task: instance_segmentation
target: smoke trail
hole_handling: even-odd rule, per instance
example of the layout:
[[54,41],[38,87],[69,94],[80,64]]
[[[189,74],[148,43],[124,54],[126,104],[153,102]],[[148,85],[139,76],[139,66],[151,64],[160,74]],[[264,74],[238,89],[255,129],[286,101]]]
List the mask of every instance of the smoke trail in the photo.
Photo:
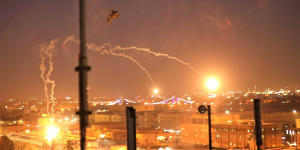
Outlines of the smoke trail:
[[[87,44],[87,47],[92,50],[99,52],[103,55],[108,54],[106,55],[111,55],[123,57],[128,59],[135,63],[137,66],[145,72],[147,76],[151,81],[154,84],[153,80],[150,75],[149,73],[137,60],[130,56],[123,53],[117,53],[117,51],[123,51],[134,50],[140,52],[145,52],[149,54],[153,55],[157,57],[165,57],[169,59],[173,60],[186,66],[190,69],[198,73],[200,73],[201,72],[189,63],[185,61],[174,56],[170,56],[169,54],[163,53],[155,52],[148,48],[139,48],[134,46],[128,47],[123,47],[119,46],[111,47],[113,46],[109,43],[105,43],[101,46],[97,46],[93,44]],[[71,41],[76,42],[80,42],[77,40],[72,36],[69,37],[67,37],[63,44],[64,46],[67,42]]]
[[[198,73],[200,73],[201,72],[189,63],[185,61],[174,56],[170,56],[169,54],[163,53],[155,52],[148,48],[139,48],[134,46],[128,47],[115,46],[114,49],[110,43],[105,43],[101,46],[96,46],[92,44],[86,44],[88,45],[92,45],[93,47],[92,49],[100,52],[104,54],[108,54],[111,53],[111,55],[113,55],[112,53],[115,53],[115,51],[124,51],[133,50],[138,51],[145,52],[149,54],[151,54],[157,57],[165,57],[169,59],[174,60],[177,62],[182,64],[186,66],[190,69]],[[79,42],[73,36],[69,36],[64,42],[65,45],[68,41],[70,41]]]
[[[53,59],[55,47],[55,42],[56,44],[57,40],[52,40],[49,45],[42,45],[40,53],[41,57],[41,61],[40,66],[41,76],[40,76],[44,84],[44,92],[47,103],[47,112],[50,116],[50,112],[53,119],[54,117],[54,104],[55,106],[54,97],[55,81],[52,79],[51,78],[53,70]],[[51,113],[49,109],[50,101],[50,99],[52,103],[51,106]]]
[[116,46],[116,47],[111,50],[114,51],[123,51],[132,50],[145,52],[149,54],[151,54],[158,57],[160,56],[165,57],[169,59],[174,60],[186,66],[190,69],[198,73],[199,73],[199,70],[198,70],[189,63],[184,61],[184,60],[178,58],[173,56],[168,55],[170,54],[155,52],[148,48],[140,48],[132,46],[133,47],[126,47]]
[[152,84],[155,88],[155,83],[147,69],[141,65],[139,61],[130,56],[123,53],[116,53],[110,50],[109,51],[104,51],[100,53],[103,54],[107,54],[107,52],[110,52],[108,53],[114,56],[117,56],[126,58],[135,63],[138,67],[144,71],[148,78],[152,83]]
[[[111,44],[107,43],[105,43],[101,46],[97,46],[91,43],[88,43],[87,46],[87,48],[96,52],[98,52],[102,55],[111,55],[125,58],[131,61],[137,65],[141,70],[143,70],[147,77],[151,82],[154,87],[155,87],[155,83],[150,74],[148,70],[140,64],[140,62],[131,56],[127,55],[124,53],[117,53],[112,50],[114,49],[111,49]],[[78,43],[79,41],[77,40],[72,36],[69,37],[68,36],[64,42],[63,41],[63,46],[67,44],[70,41]]]
[[[41,49],[41,63],[40,65],[41,77],[43,81],[44,85],[44,89],[45,97],[47,101],[47,111],[49,115],[50,113],[49,108],[50,102],[49,104],[50,99],[52,103],[51,106],[51,112],[53,119],[54,117],[54,106],[55,104],[54,97],[55,81],[51,78],[53,70],[53,59],[55,47],[56,43],[62,39],[64,39],[62,46],[65,47],[68,42],[72,42],[79,43],[79,41],[72,36],[69,36],[69,37],[52,40],[49,45],[43,45]],[[155,52],[147,48],[139,48],[134,46],[130,47],[123,47],[119,46],[111,47],[113,46],[109,43],[105,43],[101,46],[98,46],[91,43],[87,43],[87,48],[96,52],[98,52],[102,55],[109,55],[121,57],[125,58],[133,62],[145,73],[148,78],[152,83],[152,84],[155,88],[155,83],[147,69],[140,64],[140,62],[131,56],[127,55],[128,54],[117,52],[119,51],[123,51],[134,50],[140,52],[145,52],[149,54],[153,55],[157,57],[165,57],[169,59],[173,60],[186,66],[190,69],[198,73],[199,73],[199,71],[189,63],[183,60],[165,53],[163,53]]]

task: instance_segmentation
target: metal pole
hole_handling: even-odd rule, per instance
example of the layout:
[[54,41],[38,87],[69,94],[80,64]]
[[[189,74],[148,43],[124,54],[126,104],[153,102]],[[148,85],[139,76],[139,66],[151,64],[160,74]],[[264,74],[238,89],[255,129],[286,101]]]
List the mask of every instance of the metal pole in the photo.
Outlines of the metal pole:
[[88,120],[88,115],[92,113],[88,111],[87,92],[87,73],[90,69],[90,66],[87,65],[86,48],[86,36],[85,27],[86,29],[85,22],[85,0],[79,0],[79,24],[80,32],[79,30],[80,38],[80,47],[79,60],[79,64],[76,68],[75,70],[79,73],[79,85],[80,109],[77,113],[78,116],[79,114],[80,120],[80,135],[81,139],[80,140],[80,144],[81,150],[85,150],[86,136],[86,127],[89,125]]
[[245,141],[246,136],[245,135],[245,130],[246,130],[244,126],[243,129],[244,127],[243,136],[243,148],[247,147],[246,146]]
[[212,150],[212,144],[211,129],[211,110],[210,105],[207,105],[208,115],[208,122],[209,136],[209,150]]
[[277,148],[277,126],[275,126],[275,145]]
[[254,99],[254,108],[255,124],[255,128],[256,140],[257,150],[261,150],[262,142],[262,132],[261,117],[260,104],[260,100],[258,99]]
[[298,129],[296,127],[295,131],[296,139],[296,150],[298,150]]
[[227,135],[227,140],[228,150],[231,146],[230,145],[230,139],[231,141],[229,133],[229,127],[227,127],[228,134]]
[[223,146],[223,142],[222,144],[223,140],[222,142],[223,135],[223,133],[221,137],[220,135],[221,139],[221,144],[220,148],[224,147]]
[[236,124],[235,126],[236,130],[235,131],[235,135],[236,133],[235,139],[236,141],[235,140],[236,146],[237,148],[238,144],[238,139],[237,141],[238,131]]
[[136,150],[136,118],[135,109],[132,107],[126,107],[126,114],[127,130],[127,150]]

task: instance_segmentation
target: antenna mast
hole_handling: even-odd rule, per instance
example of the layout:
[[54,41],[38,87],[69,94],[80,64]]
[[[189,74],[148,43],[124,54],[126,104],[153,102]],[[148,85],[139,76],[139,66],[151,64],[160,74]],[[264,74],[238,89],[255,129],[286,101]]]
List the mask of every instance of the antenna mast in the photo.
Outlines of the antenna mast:
[[86,33],[85,28],[86,30],[85,17],[85,0],[79,0],[79,24],[80,32],[79,30],[80,38],[80,45],[79,62],[78,66],[74,69],[79,73],[79,89],[80,105],[80,109],[77,113],[80,117],[80,144],[81,150],[85,150],[86,136],[86,128],[89,124],[88,119],[88,115],[92,112],[88,111],[87,90],[87,74],[90,69],[91,69],[89,65],[88,67],[87,61],[86,50]]

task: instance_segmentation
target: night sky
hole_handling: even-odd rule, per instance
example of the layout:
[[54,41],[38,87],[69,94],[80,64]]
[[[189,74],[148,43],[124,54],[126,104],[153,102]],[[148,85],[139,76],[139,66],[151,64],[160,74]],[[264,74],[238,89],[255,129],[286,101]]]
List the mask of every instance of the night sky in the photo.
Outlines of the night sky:
[[[149,48],[153,51],[167,53],[189,62],[199,70],[199,74],[176,62],[162,57],[155,57],[145,53],[130,51],[126,53],[137,59],[141,64],[147,68],[163,94],[182,94],[186,92],[198,92],[204,89],[203,85],[204,79],[210,76],[218,77],[221,83],[220,91],[253,89],[254,84],[261,90],[268,88],[278,89],[287,87],[292,88],[300,88],[300,0],[283,0],[279,1],[261,0],[166,0],[87,0],[87,35],[88,41],[98,45],[108,42],[113,45],[130,46]],[[39,69],[41,44],[48,44],[52,39],[73,35],[78,38],[78,0],[3,0],[0,6],[0,68],[0,97],[19,96],[43,96],[43,86]],[[98,54],[89,51],[89,63],[92,67],[89,76],[90,96],[110,96],[149,95],[153,87],[143,72],[133,63],[123,58]],[[55,96],[77,96],[78,86],[78,76],[74,69],[77,64],[78,45],[74,44],[64,48],[58,43],[54,59],[55,67],[53,78],[56,82]],[[120,17],[110,24],[106,24],[106,17],[112,9],[120,11]]]

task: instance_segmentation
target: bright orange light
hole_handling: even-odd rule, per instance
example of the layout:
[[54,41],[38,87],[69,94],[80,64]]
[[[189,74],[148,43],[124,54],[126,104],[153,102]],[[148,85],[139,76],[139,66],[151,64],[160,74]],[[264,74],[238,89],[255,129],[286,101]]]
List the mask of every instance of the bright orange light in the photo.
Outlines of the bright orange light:
[[157,136],[157,140],[165,140],[167,138],[164,136]]
[[208,78],[206,81],[206,88],[212,91],[213,91],[217,90],[219,86],[219,82],[217,78],[210,77],[212,78]]
[[231,111],[227,110],[226,109],[225,114],[230,114],[230,112]]
[[53,139],[57,137],[59,132],[59,128],[55,126],[51,125],[47,127],[46,130],[46,134],[45,139],[50,143],[51,143]]
[[101,138],[103,138],[107,135],[103,134],[100,134],[99,137]]
[[158,94],[159,93],[159,89],[155,88],[153,91],[154,94]]

